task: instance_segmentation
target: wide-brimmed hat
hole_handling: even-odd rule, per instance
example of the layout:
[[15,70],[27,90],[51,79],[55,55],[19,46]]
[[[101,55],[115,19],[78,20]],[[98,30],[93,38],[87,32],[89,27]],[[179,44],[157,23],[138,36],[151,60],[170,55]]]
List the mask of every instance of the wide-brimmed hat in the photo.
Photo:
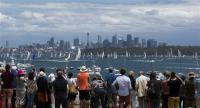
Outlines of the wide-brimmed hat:
[[80,72],[84,72],[88,71],[86,67],[87,66],[81,66],[80,68]]
[[45,77],[47,75],[42,71],[39,72],[39,77]]
[[12,66],[11,69],[13,70],[17,70],[17,66]]

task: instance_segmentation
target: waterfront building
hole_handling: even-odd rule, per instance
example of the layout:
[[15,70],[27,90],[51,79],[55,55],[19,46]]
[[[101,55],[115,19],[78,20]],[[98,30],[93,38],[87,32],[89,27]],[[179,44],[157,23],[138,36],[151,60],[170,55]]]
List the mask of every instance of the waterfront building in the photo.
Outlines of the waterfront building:
[[112,36],[112,47],[117,47],[118,42],[117,35],[116,34]]
[[131,34],[127,34],[127,39],[126,44],[128,48],[129,46],[129,48],[133,46],[132,34],[131,36]]
[[153,39],[148,39],[147,42],[147,47],[150,48],[155,48],[159,45],[157,45],[157,40]]
[[142,46],[141,44],[142,48],[148,47],[147,46],[147,44],[146,39],[142,39]]
[[73,42],[73,44],[75,47],[79,47],[80,46],[79,39],[80,38],[75,38]]

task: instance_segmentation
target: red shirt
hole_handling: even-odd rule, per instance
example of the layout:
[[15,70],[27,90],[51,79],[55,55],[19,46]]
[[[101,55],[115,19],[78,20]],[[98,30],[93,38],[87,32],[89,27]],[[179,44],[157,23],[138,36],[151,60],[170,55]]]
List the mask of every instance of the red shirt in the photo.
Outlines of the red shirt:
[[2,88],[5,89],[12,89],[13,88],[12,85],[14,77],[12,73],[8,71],[9,72],[4,72],[1,76],[3,83]]
[[79,87],[79,90],[89,90],[89,83],[88,85],[89,81],[89,73],[87,72],[79,72],[78,76],[77,74],[77,79]]

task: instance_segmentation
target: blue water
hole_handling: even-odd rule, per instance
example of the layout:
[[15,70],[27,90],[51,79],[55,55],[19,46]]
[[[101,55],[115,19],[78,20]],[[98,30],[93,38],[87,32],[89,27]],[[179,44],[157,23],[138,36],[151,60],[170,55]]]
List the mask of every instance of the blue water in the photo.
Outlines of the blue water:
[[[26,61],[29,63],[33,64],[35,69],[39,70],[40,67],[45,67],[48,74],[49,73],[54,73],[56,69],[56,68],[60,68],[64,69],[67,67],[72,67],[75,69],[71,70],[69,70],[76,74],[78,72],[77,68],[83,65],[84,65],[88,67],[92,67],[94,65],[100,66],[101,67],[103,72],[107,71],[105,69],[105,68],[112,67],[117,68],[115,69],[125,68],[127,71],[134,70],[136,73],[140,71],[146,71],[144,72],[151,71],[161,71],[159,72],[168,71],[173,71],[179,73],[186,73],[191,71],[198,72],[199,70],[194,68],[200,68],[198,64],[199,62],[200,64],[200,59],[195,59],[191,57],[179,58],[149,58],[145,59],[137,57],[128,57],[130,58],[120,57],[122,58],[114,59],[109,58],[101,59],[97,59],[83,58],[78,61],[69,60],[68,62],[67,62],[63,60],[38,60]],[[21,62],[23,63],[25,61],[21,61],[19,60],[16,62]],[[29,71],[29,70],[34,67],[31,67],[26,70]],[[151,62],[149,61],[154,60],[154,62]]]

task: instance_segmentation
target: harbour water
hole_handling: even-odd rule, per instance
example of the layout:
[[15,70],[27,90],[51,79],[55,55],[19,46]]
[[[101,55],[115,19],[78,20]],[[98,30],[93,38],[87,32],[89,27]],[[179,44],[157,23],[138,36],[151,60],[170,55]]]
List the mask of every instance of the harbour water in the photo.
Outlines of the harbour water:
[[27,68],[27,72],[28,71],[32,68],[36,68],[37,70],[41,67],[45,67],[48,74],[49,73],[53,73],[58,68],[66,69],[72,71],[76,76],[76,73],[79,71],[77,70],[80,66],[84,65],[89,68],[93,67],[95,65],[101,67],[101,71],[102,73],[106,72],[106,69],[104,68],[112,67],[119,70],[120,68],[124,68],[128,70],[126,71],[134,70],[136,73],[140,71],[146,71],[144,72],[155,71],[161,72],[166,71],[173,71],[179,73],[186,73],[191,71],[195,72],[199,72],[200,71],[200,67],[199,65],[200,59],[191,57],[179,57],[175,58],[159,57],[154,58],[130,57],[120,57],[116,59],[110,58],[98,58],[94,59],[88,58],[81,58],[78,60],[68,60],[68,61],[57,59],[51,60],[53,59],[38,59],[25,61],[23,60],[15,60],[16,63],[29,63],[35,66]]

